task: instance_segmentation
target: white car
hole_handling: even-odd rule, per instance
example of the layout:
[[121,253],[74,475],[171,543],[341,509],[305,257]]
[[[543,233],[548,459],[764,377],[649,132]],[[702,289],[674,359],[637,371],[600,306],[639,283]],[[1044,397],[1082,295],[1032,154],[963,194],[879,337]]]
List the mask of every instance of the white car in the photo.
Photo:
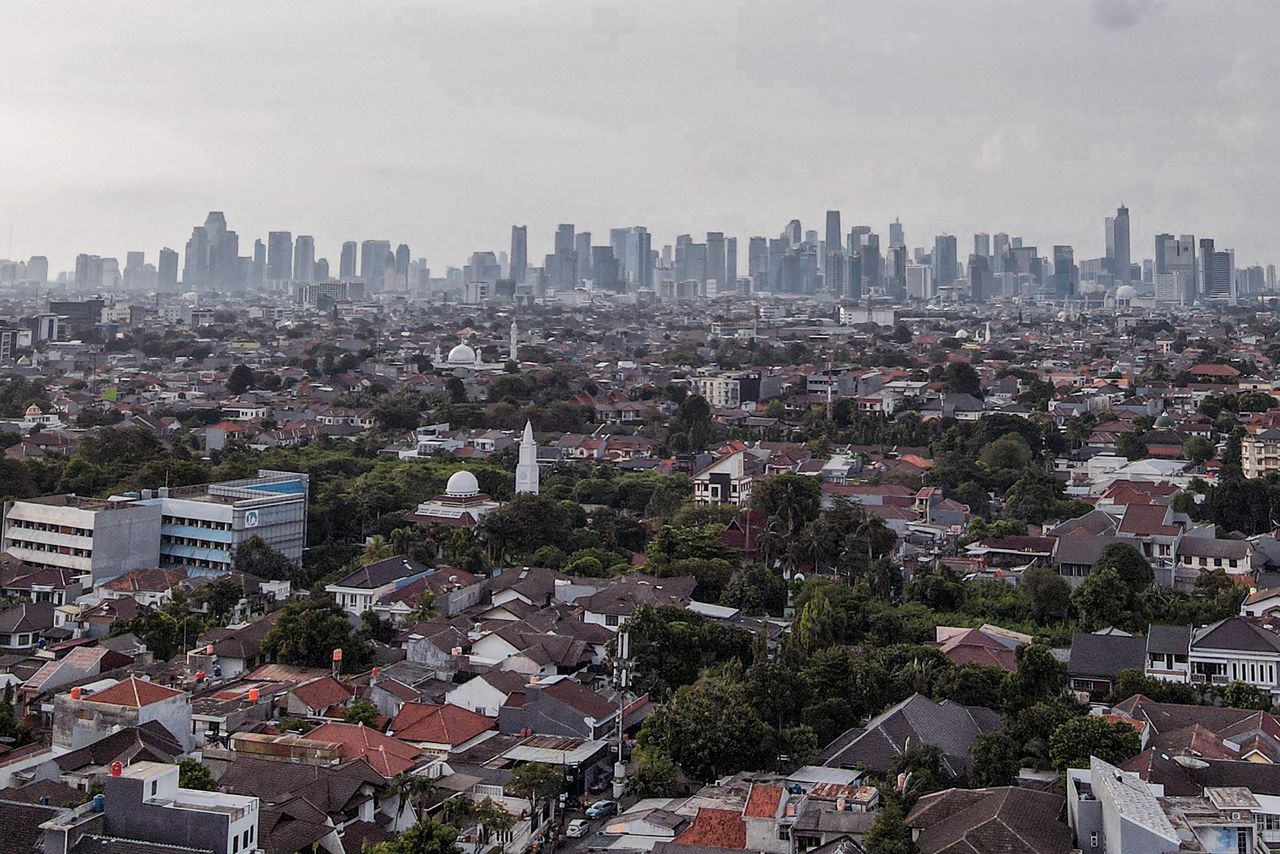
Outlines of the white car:
[[589,828],[589,821],[585,819],[572,819],[566,827],[565,835],[570,838],[580,838],[586,835]]

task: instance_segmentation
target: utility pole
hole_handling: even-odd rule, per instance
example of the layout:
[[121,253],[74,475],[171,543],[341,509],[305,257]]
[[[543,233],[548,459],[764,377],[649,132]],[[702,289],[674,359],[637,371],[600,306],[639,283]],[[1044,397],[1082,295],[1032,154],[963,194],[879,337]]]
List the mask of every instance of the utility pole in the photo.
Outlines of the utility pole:
[[617,746],[617,759],[614,770],[613,783],[614,800],[620,799],[626,790],[626,765],[624,757],[624,715],[626,704],[626,688],[630,685],[629,658],[629,632],[623,629],[617,633],[613,669],[613,678],[615,689],[618,695]]

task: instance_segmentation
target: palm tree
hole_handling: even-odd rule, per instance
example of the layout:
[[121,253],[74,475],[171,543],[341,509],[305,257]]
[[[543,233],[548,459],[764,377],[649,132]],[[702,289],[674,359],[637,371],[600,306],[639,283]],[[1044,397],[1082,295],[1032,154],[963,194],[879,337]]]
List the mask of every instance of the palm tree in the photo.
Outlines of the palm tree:
[[392,788],[399,798],[399,804],[397,812],[397,821],[407,805],[412,806],[415,818],[419,817],[419,810],[422,805],[434,799],[437,789],[434,781],[427,777],[406,772],[401,772],[392,780]]
[[408,617],[410,624],[415,624],[428,621],[438,615],[437,598],[431,590],[423,590]]

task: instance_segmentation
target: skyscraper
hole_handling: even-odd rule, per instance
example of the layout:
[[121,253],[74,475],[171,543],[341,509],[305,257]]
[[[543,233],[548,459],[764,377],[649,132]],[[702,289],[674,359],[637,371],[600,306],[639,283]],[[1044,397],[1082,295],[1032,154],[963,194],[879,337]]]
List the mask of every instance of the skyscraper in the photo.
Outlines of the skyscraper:
[[958,276],[957,239],[954,235],[940,235],[935,238],[933,257],[933,290],[946,286],[950,286]]
[[256,291],[260,291],[266,283],[266,247],[262,240],[255,240],[249,278],[249,286]]
[[358,247],[356,241],[347,241],[342,244],[339,266],[339,280],[349,282],[355,280],[357,273],[357,257]]
[[287,282],[293,279],[293,243],[291,233],[286,231],[274,231],[268,233],[267,250],[267,280],[273,282]]
[[573,224],[559,224],[554,239],[554,253],[548,258],[547,271],[551,284],[554,288],[572,290],[576,285],[577,263],[574,250],[575,238],[575,228]]
[[396,288],[400,291],[406,291],[410,289],[410,276],[411,254],[410,249],[407,245],[402,243],[397,248],[394,255],[395,262]]
[[38,284],[46,283],[48,279],[49,264],[46,256],[31,256],[27,263],[26,272],[26,277],[27,281]]
[[521,226],[513,225],[511,231],[509,266],[509,278],[518,283],[523,283],[526,277],[528,265],[527,242],[527,226]]
[[788,241],[790,248],[797,248],[803,241],[803,234],[801,222],[797,219],[793,219],[788,224],[783,234],[784,238]]
[[593,279],[593,270],[591,233],[585,231],[576,233],[574,239],[575,270],[574,279],[575,283],[585,280]]
[[386,240],[365,240],[361,246],[361,255],[360,274],[366,285],[366,293],[376,293],[383,290],[387,268],[394,269],[394,257],[391,252],[390,243]]
[[1176,252],[1176,240],[1172,234],[1162,233],[1156,235],[1154,241],[1154,273],[1158,275],[1170,272],[1169,267],[1170,260]]
[[905,302],[907,285],[906,278],[906,270],[908,258],[908,251],[904,244],[889,247],[886,266],[887,270],[886,293],[895,302]]
[[829,257],[834,252],[839,252],[843,248],[842,243],[841,214],[839,210],[827,210],[826,215],[825,249]]
[[990,265],[990,260],[987,255],[976,252],[969,256],[969,271],[970,297],[973,302],[981,303],[989,301],[992,295],[992,288],[993,280]]
[[983,233],[975,233],[973,254],[986,257],[990,256],[991,252],[991,248],[990,235]]
[[766,290],[768,281],[769,263],[769,252],[766,238],[759,236],[749,238],[748,249],[748,274],[751,292],[757,292]]
[[889,225],[889,247],[906,247],[903,227],[899,219],[895,218],[895,221]]
[[1010,247],[1009,235],[1006,233],[997,233],[993,239],[993,272],[997,274],[1006,272],[1006,261]]
[[123,286],[129,290],[139,289],[143,287],[143,278],[145,263],[145,253],[140,251],[131,251],[126,253],[126,264],[123,275]]
[[165,246],[159,253],[157,271],[157,289],[162,292],[172,293],[177,291],[179,259],[179,253]]
[[722,292],[728,290],[736,291],[738,286],[737,265],[738,258],[737,241],[736,237],[728,237],[725,242],[725,281],[721,286]]
[[716,281],[717,292],[724,292],[727,288],[726,276],[725,239],[723,233],[717,232],[710,232],[706,233],[705,281]]
[[1053,249],[1054,287],[1054,298],[1064,300],[1072,298],[1078,292],[1078,273],[1074,261],[1073,247],[1069,245],[1055,245]]
[[300,235],[296,238],[294,246],[293,280],[305,283],[313,283],[315,279],[315,249],[314,238],[309,235]]
[[1117,210],[1115,216],[1106,218],[1106,243],[1108,266],[1118,282],[1127,282],[1130,278],[1131,253],[1129,212],[1126,206],[1122,205]]

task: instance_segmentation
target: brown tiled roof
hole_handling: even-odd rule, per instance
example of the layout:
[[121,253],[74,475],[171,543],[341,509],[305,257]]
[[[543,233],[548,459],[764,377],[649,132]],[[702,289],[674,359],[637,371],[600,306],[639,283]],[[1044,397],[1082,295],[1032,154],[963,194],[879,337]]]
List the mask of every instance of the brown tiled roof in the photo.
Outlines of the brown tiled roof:
[[86,702],[139,708],[182,695],[184,692],[139,679],[135,677],[130,677],[112,687],[84,698]]
[[746,825],[738,811],[733,810],[709,808],[699,808],[693,823],[675,838],[674,842],[682,844],[733,849],[744,849],[746,845]]
[[446,744],[456,747],[495,727],[495,719],[481,715],[451,704],[439,705],[410,702],[404,705],[392,723],[390,729],[397,738],[412,742]]

